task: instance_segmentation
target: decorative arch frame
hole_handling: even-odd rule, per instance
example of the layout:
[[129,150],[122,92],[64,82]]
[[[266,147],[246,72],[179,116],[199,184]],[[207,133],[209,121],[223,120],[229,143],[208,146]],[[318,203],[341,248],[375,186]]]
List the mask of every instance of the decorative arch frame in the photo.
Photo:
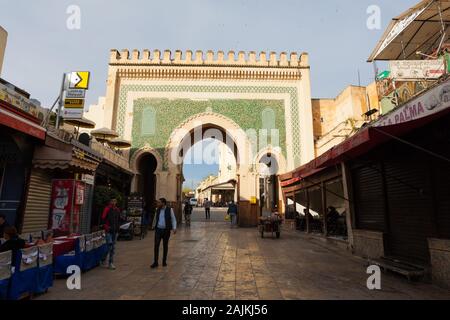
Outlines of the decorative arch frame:
[[139,174],[138,169],[138,165],[140,158],[146,154],[150,154],[154,156],[157,161],[157,167],[155,173],[163,171],[163,166],[164,162],[162,158],[157,150],[149,146],[145,146],[134,153],[130,159],[130,167],[132,171],[136,174]]

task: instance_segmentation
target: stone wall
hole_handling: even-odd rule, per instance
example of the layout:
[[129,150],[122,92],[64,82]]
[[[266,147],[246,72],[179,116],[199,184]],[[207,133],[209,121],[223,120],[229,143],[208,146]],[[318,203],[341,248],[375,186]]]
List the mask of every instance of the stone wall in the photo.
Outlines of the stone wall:
[[450,289],[450,239],[428,239],[428,243],[430,252],[432,269],[432,275],[433,283]]
[[366,258],[379,258],[384,256],[384,236],[382,232],[371,231],[358,229],[353,229],[353,246],[354,254]]

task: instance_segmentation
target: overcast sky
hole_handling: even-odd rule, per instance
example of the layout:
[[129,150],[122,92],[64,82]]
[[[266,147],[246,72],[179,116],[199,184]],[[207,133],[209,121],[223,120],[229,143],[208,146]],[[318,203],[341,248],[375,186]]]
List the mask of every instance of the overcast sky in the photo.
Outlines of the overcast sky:
[[[358,84],[358,68],[360,72],[362,85],[373,80],[373,67],[365,62],[391,18],[415,4],[418,0],[352,0],[306,1],[296,0],[173,0],[169,1],[123,0],[1,0],[0,23],[9,33],[8,45],[2,77],[28,91],[45,105],[50,105],[58,94],[62,73],[75,70],[89,70],[93,72],[91,89],[88,94],[89,103],[96,101],[97,97],[104,94],[109,50],[115,48],[203,50],[243,51],[309,52],[312,75],[312,97],[334,97],[348,84]],[[381,20],[382,30],[369,30],[366,26],[368,6],[375,4],[381,8]],[[69,15],[65,12],[70,5],[78,5],[81,10],[81,30],[70,30],[65,26]]]

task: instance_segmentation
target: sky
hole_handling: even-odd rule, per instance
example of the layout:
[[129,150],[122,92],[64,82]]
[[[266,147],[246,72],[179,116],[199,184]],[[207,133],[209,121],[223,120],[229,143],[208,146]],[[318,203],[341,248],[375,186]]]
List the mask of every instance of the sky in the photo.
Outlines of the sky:
[[[349,84],[359,84],[358,70],[362,86],[374,80],[374,67],[366,61],[391,19],[415,4],[419,0],[324,0],[320,1],[286,0],[173,0],[169,1],[129,0],[1,0],[0,23],[9,33],[7,49],[1,77],[26,90],[44,106],[52,105],[59,92],[63,72],[86,70],[92,71],[91,86],[87,96],[87,106],[105,94],[108,63],[110,49],[138,49],[203,50],[244,51],[309,52],[311,67],[312,94],[313,98],[331,98],[336,96]],[[368,9],[373,4],[381,9],[381,29],[371,30],[367,27]],[[70,17],[66,10],[72,5],[78,6],[81,12],[80,29],[70,30],[67,26],[67,21]],[[209,169],[196,168],[185,173],[187,179],[198,179],[200,175],[206,175]]]

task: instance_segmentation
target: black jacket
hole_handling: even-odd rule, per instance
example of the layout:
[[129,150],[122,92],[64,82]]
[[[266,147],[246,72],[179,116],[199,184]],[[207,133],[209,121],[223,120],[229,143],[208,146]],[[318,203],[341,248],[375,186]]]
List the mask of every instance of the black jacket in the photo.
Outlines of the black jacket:
[[12,251],[12,259],[13,265],[16,261],[17,255],[19,250],[24,248],[25,246],[25,240],[21,239],[17,237],[15,237],[8,240],[3,244],[0,247],[0,252],[3,252]]

